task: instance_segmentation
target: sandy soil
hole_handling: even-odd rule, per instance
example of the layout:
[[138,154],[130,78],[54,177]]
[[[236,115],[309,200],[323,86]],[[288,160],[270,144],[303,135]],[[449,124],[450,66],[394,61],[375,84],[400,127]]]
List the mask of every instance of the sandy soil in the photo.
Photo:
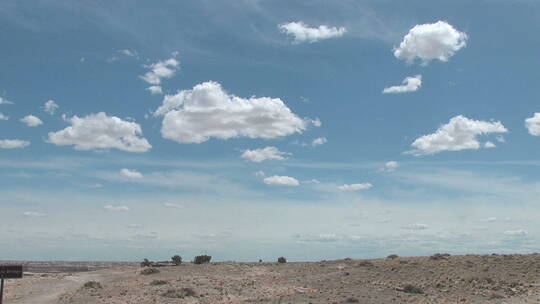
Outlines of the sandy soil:
[[[393,259],[357,260],[350,259],[307,263],[215,263],[200,265],[185,263],[179,266],[154,268],[160,272],[146,275],[140,273],[144,269],[136,266],[125,266],[73,274],[32,275],[20,280],[10,280],[7,285],[7,304],[24,303],[58,303],[62,304],[117,303],[260,303],[375,303],[379,304],[394,303],[505,303],[511,304],[526,303],[540,303],[540,254],[525,255],[479,255],[424,257],[401,257]],[[96,281],[100,284],[83,285],[89,281]]]

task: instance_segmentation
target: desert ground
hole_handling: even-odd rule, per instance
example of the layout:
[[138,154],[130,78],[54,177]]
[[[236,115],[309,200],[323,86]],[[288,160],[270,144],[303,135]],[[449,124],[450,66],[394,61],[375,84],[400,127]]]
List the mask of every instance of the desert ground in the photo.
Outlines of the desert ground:
[[178,266],[158,267],[143,267],[134,263],[96,263],[70,268],[70,264],[35,267],[30,263],[25,266],[27,272],[23,279],[6,281],[5,303],[73,304],[106,303],[114,304],[161,303],[326,303],[475,303],[540,303],[540,254],[518,255],[465,255],[461,256],[435,255],[428,257],[399,257],[367,260],[347,259],[330,261],[285,263],[269,262],[252,263],[222,262],[197,265],[185,262]]

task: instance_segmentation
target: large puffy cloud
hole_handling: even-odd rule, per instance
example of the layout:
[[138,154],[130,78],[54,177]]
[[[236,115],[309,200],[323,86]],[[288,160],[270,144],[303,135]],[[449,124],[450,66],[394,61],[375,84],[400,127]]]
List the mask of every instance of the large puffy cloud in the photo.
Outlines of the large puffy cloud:
[[345,184],[341,186],[338,186],[338,189],[342,191],[352,191],[367,190],[373,187],[374,186],[370,183],[357,183],[355,184]]
[[540,136],[540,113],[535,113],[532,117],[525,119],[525,125],[528,130],[529,134],[530,134],[534,136]]
[[278,27],[282,32],[294,37],[294,43],[301,43],[306,42],[311,43],[326,39],[343,36],[347,31],[345,27],[329,27],[325,25],[321,25],[318,27],[310,27],[304,23],[300,21],[301,22],[294,22],[286,23],[278,25]]
[[390,93],[400,93],[413,92],[419,89],[422,83],[422,76],[420,75],[415,75],[417,76],[407,77],[402,81],[403,85],[394,86],[388,87],[383,90],[383,93],[387,94]]
[[42,120],[37,117],[33,115],[28,115],[23,118],[19,120],[24,123],[29,127],[36,127],[42,124],[43,124]]
[[145,138],[141,137],[142,133],[140,125],[134,122],[126,121],[114,116],[108,116],[103,112],[82,117],[74,116],[66,120],[72,125],[64,129],[56,132],[51,132],[48,134],[50,143],[57,145],[74,145],[75,150],[87,150],[115,148],[121,150],[131,152],[144,152],[149,150],[151,146]]
[[11,149],[22,148],[26,147],[30,145],[30,143],[31,142],[17,139],[3,139],[5,140],[0,140],[0,149]]
[[147,66],[146,67],[151,70],[139,77],[149,84],[155,86],[160,84],[162,78],[172,78],[180,66],[180,62],[175,58],[169,58],[169,59],[157,62]]
[[470,119],[460,115],[450,118],[449,123],[443,125],[437,129],[435,133],[422,136],[416,139],[411,145],[416,149],[406,153],[417,155],[426,155],[438,153],[444,151],[456,151],[468,149],[478,149],[482,146],[477,138],[478,136],[492,133],[505,133],[508,131],[500,121],[482,121]]
[[300,182],[296,179],[292,177],[286,176],[272,176],[270,177],[264,178],[263,182],[266,184],[270,185],[291,186],[299,186]]
[[394,56],[412,63],[417,57],[425,64],[432,60],[436,59],[445,62],[459,50],[466,46],[466,42],[468,38],[467,34],[457,30],[451,25],[443,21],[439,21],[431,24],[421,24],[414,26],[404,38],[398,47],[394,49]]
[[[196,85],[193,89],[180,91],[174,95],[166,95],[161,106],[155,111],[154,115],[164,115],[161,133],[163,137],[182,143],[200,143],[208,140],[212,137],[223,139],[242,137],[270,139],[290,135],[294,133],[300,133],[306,129],[310,121],[301,119],[290,110],[280,98],[259,97],[243,98],[229,94],[217,82],[207,82]],[[317,121],[313,121],[313,125],[321,125]]]
[[246,150],[242,153],[241,157],[247,160],[254,162],[261,162],[267,160],[285,160],[290,153],[280,151],[277,147],[269,146],[261,149]]

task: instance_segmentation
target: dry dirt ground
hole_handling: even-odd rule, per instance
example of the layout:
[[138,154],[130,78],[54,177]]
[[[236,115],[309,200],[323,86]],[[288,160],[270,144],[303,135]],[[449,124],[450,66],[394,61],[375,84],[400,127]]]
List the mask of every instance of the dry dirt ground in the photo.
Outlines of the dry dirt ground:
[[[71,304],[108,303],[112,304],[165,303],[317,303],[469,303],[473,304],[490,303],[540,303],[540,254],[524,255],[481,255],[418,257],[404,257],[367,260],[344,260],[279,264],[275,263],[241,263],[227,262],[198,265],[186,262],[179,266],[154,268],[160,272],[151,274],[140,274],[144,268],[135,265],[114,267],[95,271],[70,274],[60,273],[43,276],[38,273],[20,280],[9,280],[7,284],[7,298],[4,304],[27,303],[50,304],[54,303]],[[99,282],[85,284],[90,281]]]

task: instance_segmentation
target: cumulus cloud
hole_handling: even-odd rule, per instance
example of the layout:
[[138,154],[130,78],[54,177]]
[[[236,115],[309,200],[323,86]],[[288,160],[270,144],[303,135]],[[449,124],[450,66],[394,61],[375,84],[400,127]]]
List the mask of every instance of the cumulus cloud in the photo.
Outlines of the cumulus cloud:
[[263,180],[265,184],[271,185],[292,186],[299,186],[300,184],[298,180],[292,177],[286,176],[279,176],[275,175],[275,176],[268,177]]
[[114,116],[108,116],[103,112],[82,117],[74,116],[66,120],[72,125],[60,131],[47,133],[49,137],[48,141],[56,145],[74,145],[75,150],[87,150],[115,148],[121,150],[131,152],[144,152],[149,150],[151,146],[145,138],[141,137],[142,133],[140,125],[134,122],[126,121]]
[[261,162],[267,160],[283,160],[287,159],[287,156],[292,154],[285,152],[279,151],[277,147],[269,146],[261,149],[250,150],[248,149],[242,153],[241,157],[252,162]]
[[532,117],[525,119],[525,125],[528,130],[529,134],[530,134],[534,136],[540,136],[540,113],[535,113]]
[[373,187],[374,186],[370,183],[357,183],[355,184],[345,184],[341,186],[338,186],[338,189],[342,191],[352,191],[367,190]]
[[105,210],[112,211],[130,211],[130,208],[124,205],[115,206],[113,205],[107,205],[103,207]]
[[24,123],[29,127],[36,127],[44,123],[37,117],[33,115],[28,115],[23,118],[19,120]]
[[496,146],[493,142],[489,141],[488,141],[484,143],[484,148],[488,149],[495,148]]
[[506,133],[508,131],[500,121],[485,121],[473,120],[459,115],[450,119],[449,123],[443,125],[437,129],[435,133],[422,136],[416,139],[412,144],[415,149],[406,153],[417,155],[429,155],[445,151],[458,151],[468,149],[478,149],[482,146],[476,137],[492,133]]
[[180,62],[175,58],[169,58],[169,59],[161,61],[145,66],[149,71],[142,76],[140,76],[144,81],[151,85],[159,85],[162,78],[172,78],[180,66]]
[[229,94],[223,90],[220,84],[215,82],[207,82],[197,85],[191,90],[180,91],[175,95],[166,95],[161,106],[155,111],[154,115],[164,115],[161,132],[164,138],[173,140],[182,143],[199,143],[207,141],[212,137],[222,139],[242,137],[270,139],[303,132],[310,125],[310,121],[301,119],[290,110],[280,98],[259,97],[243,98]]
[[385,162],[384,171],[389,172],[393,172],[399,167],[399,163],[396,161],[388,161],[386,164]]
[[305,43],[303,42],[311,43],[326,39],[332,38],[339,37],[343,36],[348,30],[344,27],[330,27],[326,25],[321,25],[318,27],[310,27],[304,23],[300,21],[301,22],[294,22],[286,23],[278,25],[278,28],[284,33],[294,37],[294,43]]
[[9,120],[9,116],[7,116],[2,113],[0,113],[0,120]]
[[402,81],[403,85],[393,86],[385,88],[383,91],[384,94],[391,94],[400,93],[413,92],[417,90],[421,87],[422,81],[422,76],[420,75],[415,75],[417,76],[407,77]]
[[411,64],[417,57],[425,64],[432,60],[436,59],[445,62],[458,51],[466,46],[466,42],[468,38],[467,34],[457,30],[451,25],[444,21],[440,21],[430,24],[421,24],[414,26],[404,38],[398,47],[394,49],[394,57],[405,60]]
[[5,104],[13,104],[13,102],[8,100],[9,99],[3,98],[5,97],[0,97],[0,105]]
[[22,148],[26,147],[30,145],[30,143],[31,142],[17,139],[3,139],[5,140],[0,140],[0,149],[11,149]]
[[255,172],[255,176],[260,177],[265,177],[266,175],[267,174],[263,171],[259,170],[260,171]]
[[154,85],[147,88],[147,90],[153,95],[159,95],[163,94],[162,87],[157,85]]
[[51,115],[54,115],[56,111],[59,107],[53,100],[49,100],[44,104],[44,106],[43,108],[45,112]]
[[120,170],[120,175],[127,178],[134,179],[138,179],[143,178],[143,175],[139,172],[135,170],[131,170],[126,168],[124,168]]
[[23,216],[30,217],[43,217],[47,215],[43,213],[33,212],[25,212],[24,211]]
[[327,143],[327,138],[325,137],[318,137],[320,138],[316,138],[311,142],[313,143],[311,143],[313,147]]
[[428,229],[428,226],[426,224],[418,223],[414,223],[412,224],[407,225],[401,228],[411,230],[424,230]]

